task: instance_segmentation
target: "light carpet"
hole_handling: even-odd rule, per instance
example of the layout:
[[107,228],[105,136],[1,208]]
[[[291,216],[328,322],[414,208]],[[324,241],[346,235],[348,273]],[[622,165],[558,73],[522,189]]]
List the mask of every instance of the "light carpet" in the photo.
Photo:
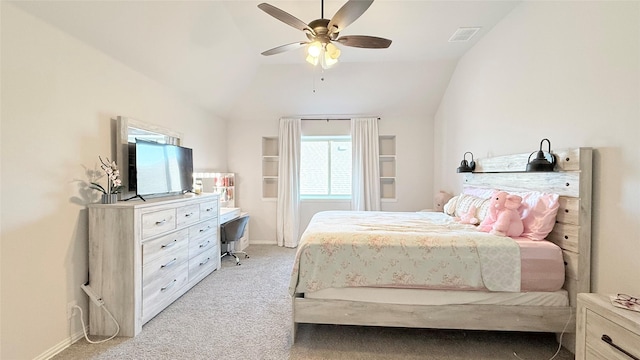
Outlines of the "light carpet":
[[[83,338],[52,359],[248,359],[273,360],[290,359],[401,359],[405,360],[420,359],[454,360],[461,359],[508,359],[539,360],[551,358],[558,349],[554,334],[534,333],[416,329],[302,324],[298,326],[296,342],[292,345],[291,299],[288,293],[289,278],[296,250],[268,245],[252,245],[247,249],[251,257],[243,260],[239,267],[229,256],[222,259],[222,268],[206,278],[145,325],[141,333],[135,338],[118,337],[103,344],[90,344]],[[573,355],[563,348],[555,359],[560,360],[573,359]]]

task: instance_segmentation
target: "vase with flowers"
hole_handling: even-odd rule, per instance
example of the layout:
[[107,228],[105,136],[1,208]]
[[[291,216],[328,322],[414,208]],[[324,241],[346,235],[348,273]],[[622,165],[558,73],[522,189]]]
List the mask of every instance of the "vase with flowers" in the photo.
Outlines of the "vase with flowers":
[[120,177],[120,174],[115,161],[111,161],[107,158],[98,157],[101,163],[101,169],[104,171],[107,178],[107,183],[105,187],[95,182],[90,182],[90,188],[103,192],[101,202],[105,204],[117,203],[117,195],[123,188]]

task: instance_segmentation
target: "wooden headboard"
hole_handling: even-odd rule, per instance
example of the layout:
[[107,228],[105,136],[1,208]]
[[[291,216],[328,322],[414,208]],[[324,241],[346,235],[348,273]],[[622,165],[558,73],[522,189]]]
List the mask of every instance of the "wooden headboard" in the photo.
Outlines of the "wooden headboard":
[[575,148],[552,152],[556,155],[557,164],[554,172],[525,172],[530,153],[495,157],[477,160],[474,172],[465,174],[463,187],[475,187],[490,188],[508,191],[537,191],[560,194],[559,207],[554,228],[547,238],[562,248],[565,265],[565,282],[563,288],[568,291],[571,306],[576,307],[577,292],[590,292],[591,225],[592,191],[592,148]]

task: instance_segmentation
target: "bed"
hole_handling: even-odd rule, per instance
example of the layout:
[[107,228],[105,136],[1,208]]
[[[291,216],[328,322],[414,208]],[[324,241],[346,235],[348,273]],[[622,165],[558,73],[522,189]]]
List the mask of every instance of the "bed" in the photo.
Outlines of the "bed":
[[[291,278],[290,291],[293,297],[293,335],[298,323],[311,323],[480,330],[553,332],[567,349],[574,353],[575,343],[575,310],[577,293],[590,291],[592,148],[576,148],[553,152],[557,159],[556,171],[532,173],[524,172],[530,153],[478,159],[475,172],[463,175],[463,189],[521,192],[531,191],[557,194],[557,212],[553,229],[543,241],[513,240],[479,232],[471,225],[459,224],[441,213],[327,212],[316,214],[301,237]],[[456,260],[429,264],[430,257],[439,251],[451,254]],[[395,251],[409,257],[401,261],[390,259],[389,251]],[[376,268],[370,275],[359,269],[363,266]],[[466,242],[473,242],[472,251],[461,246]],[[346,240],[340,238],[339,234],[348,234]],[[389,248],[388,243],[401,244]]]

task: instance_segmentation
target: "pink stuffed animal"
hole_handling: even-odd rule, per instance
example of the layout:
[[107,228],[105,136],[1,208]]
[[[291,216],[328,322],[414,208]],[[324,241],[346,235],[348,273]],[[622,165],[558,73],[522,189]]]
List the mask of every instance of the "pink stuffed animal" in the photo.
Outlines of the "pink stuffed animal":
[[469,224],[476,225],[480,222],[478,218],[475,216],[477,209],[474,205],[471,205],[467,213],[463,213],[460,217],[456,217],[455,220],[461,223],[465,224]]
[[489,212],[479,228],[480,231],[489,232],[496,235],[514,237],[520,236],[524,230],[523,223],[518,210],[522,202],[522,197],[515,195],[511,195],[503,191],[496,192],[491,200]]

